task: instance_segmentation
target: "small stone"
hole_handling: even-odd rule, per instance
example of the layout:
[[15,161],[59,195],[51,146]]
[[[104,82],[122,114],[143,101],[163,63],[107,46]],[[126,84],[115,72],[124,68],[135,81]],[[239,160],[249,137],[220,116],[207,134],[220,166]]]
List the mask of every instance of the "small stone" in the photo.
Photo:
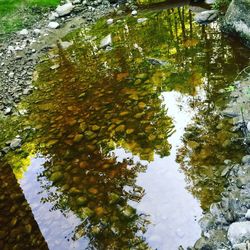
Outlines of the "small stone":
[[86,197],[82,197],[84,196],[77,198],[77,202],[76,200],[77,204],[77,205],[81,206],[85,204],[87,201]]
[[59,23],[55,22],[51,22],[48,24],[48,28],[52,29],[56,29],[60,26]]
[[108,19],[107,22],[108,26],[109,25],[113,24],[114,20],[112,19]]
[[19,148],[21,145],[22,140],[20,138],[16,138],[12,140],[10,144],[10,148],[13,149]]
[[63,178],[63,174],[62,173],[58,171],[59,172],[55,172],[50,176],[50,180],[54,182],[56,182],[62,179]]
[[83,137],[83,134],[79,134],[75,135],[75,136],[73,140],[76,144],[77,143],[81,141]]
[[109,35],[108,35],[104,38],[101,40],[100,44],[100,48],[104,48],[108,46],[112,45],[112,37],[110,33]]
[[73,45],[73,42],[63,41],[61,41],[60,44],[62,49],[66,49]]
[[24,29],[20,31],[19,34],[25,36],[29,35],[27,34],[29,33],[27,29]]
[[148,20],[148,18],[139,18],[138,20],[137,18],[137,23],[142,23]]
[[250,244],[248,243],[242,243],[238,244],[234,244],[233,246],[233,250],[248,250],[250,246]]
[[54,20],[59,17],[58,13],[54,12],[53,12],[49,15],[48,19],[51,21],[55,21]]
[[134,9],[131,13],[132,16],[136,16],[137,15],[137,11],[135,10]]
[[250,122],[247,123],[247,129],[249,133],[250,131]]
[[58,64],[56,64],[52,66],[51,65],[50,69],[54,70],[59,68],[61,66]]
[[74,8],[75,7],[71,4],[73,3],[66,3],[66,4],[58,6],[56,9],[56,13],[60,16],[65,16],[71,13]]
[[34,29],[34,33],[36,34],[40,34],[41,32],[41,30],[39,29]]
[[250,220],[250,210],[249,208],[246,214],[245,213],[245,218],[249,220]]
[[242,159],[242,163],[245,164],[250,164],[250,155],[245,155]]
[[228,231],[228,238],[233,245],[236,244],[238,244],[245,241],[246,240],[250,239],[250,221],[247,221],[243,222],[235,222],[230,225]]

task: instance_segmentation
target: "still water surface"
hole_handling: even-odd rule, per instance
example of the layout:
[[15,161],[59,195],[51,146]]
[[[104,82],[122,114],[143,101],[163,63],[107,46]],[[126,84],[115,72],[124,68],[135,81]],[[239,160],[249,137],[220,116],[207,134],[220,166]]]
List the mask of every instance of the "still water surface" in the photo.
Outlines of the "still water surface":
[[[201,26],[193,22],[193,15],[188,6],[178,8],[147,10],[142,12],[138,18],[147,18],[138,22],[136,17],[127,16],[116,17],[113,25],[106,25],[106,19],[101,20],[91,28],[79,30],[66,36],[68,48],[61,42],[42,59],[34,78],[35,90],[19,107],[22,114],[4,123],[5,130],[13,130],[20,134],[23,139],[22,147],[5,155],[2,160],[6,166],[11,166],[17,178],[42,234],[50,249],[145,249],[174,250],[180,245],[186,247],[194,244],[200,235],[198,220],[211,203],[219,200],[227,180],[221,178],[224,160],[238,161],[242,154],[240,147],[230,140],[238,136],[230,130],[232,121],[221,116],[220,112],[228,102],[230,84],[239,73],[248,64],[249,52],[240,45],[222,35],[216,23],[206,26]],[[100,48],[101,39],[108,36],[112,38],[112,44],[104,48]],[[13,246],[14,242],[5,237],[6,246]]]

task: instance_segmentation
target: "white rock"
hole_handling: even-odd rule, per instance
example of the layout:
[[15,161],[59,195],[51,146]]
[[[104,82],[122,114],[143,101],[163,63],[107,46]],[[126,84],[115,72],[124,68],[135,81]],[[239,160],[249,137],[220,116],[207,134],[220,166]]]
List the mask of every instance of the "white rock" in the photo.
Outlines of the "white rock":
[[55,22],[51,22],[48,24],[48,28],[55,29],[59,27],[59,23]]
[[71,3],[76,4],[80,4],[81,2],[81,0],[75,0]]
[[66,4],[59,6],[56,8],[56,11],[59,16],[64,16],[70,14],[71,12],[74,8],[75,7],[71,4],[73,3],[66,3]]
[[234,244],[233,246],[233,250],[245,250],[249,249],[250,245],[250,243],[242,243],[238,244]]
[[29,34],[27,33],[29,33],[27,29],[24,29],[19,32],[20,35],[24,35],[25,36]]
[[132,16],[136,16],[137,15],[137,11],[135,10],[134,9],[131,13]]
[[40,34],[41,32],[41,30],[39,29],[34,29],[34,33],[36,34]]
[[243,242],[246,240],[250,239],[250,221],[246,221],[244,222],[236,222],[232,223],[229,227],[228,234],[228,238],[233,245],[236,244],[238,244]]
[[210,5],[215,3],[215,0],[205,0],[205,3]]
[[200,13],[197,13],[194,18],[194,20],[198,23],[202,24],[206,24],[214,21],[217,19],[218,15],[219,12],[216,10],[207,10],[209,11],[204,11]]
[[20,147],[21,145],[22,140],[20,138],[16,138],[12,140],[10,144],[10,148],[13,149]]
[[10,78],[13,78],[14,76],[14,72],[10,72],[9,75]]
[[66,49],[73,45],[73,42],[63,41],[61,41],[60,44],[63,49]]
[[148,20],[148,18],[139,18],[138,20],[137,18],[137,23],[142,23]]
[[108,25],[114,24],[113,23],[114,20],[112,19],[108,19],[107,22]]
[[100,48],[104,48],[110,45],[112,45],[112,38],[110,33],[109,35],[108,35],[104,38],[101,40],[100,44]]
[[247,123],[247,128],[250,133],[250,122]]
[[51,12],[51,13],[48,18],[48,19],[52,21],[59,17],[58,13],[56,12]]
[[246,214],[245,213],[245,218],[249,220],[250,220],[250,210],[249,208]]

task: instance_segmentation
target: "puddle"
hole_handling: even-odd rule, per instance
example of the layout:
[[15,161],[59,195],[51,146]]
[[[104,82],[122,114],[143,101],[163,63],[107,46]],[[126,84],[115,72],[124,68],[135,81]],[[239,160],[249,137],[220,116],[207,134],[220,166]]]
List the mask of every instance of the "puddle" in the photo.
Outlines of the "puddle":
[[[123,17],[115,20],[114,24],[107,26],[105,18],[90,29],[83,29],[66,36],[63,42],[58,42],[57,47],[44,56],[34,75],[36,89],[19,107],[20,115],[2,123],[6,136],[13,136],[12,131],[20,134],[23,141],[22,148],[7,153],[3,160],[11,166],[31,208],[35,219],[50,249],[144,249],[175,250],[180,245],[186,247],[192,245],[200,237],[200,229],[197,221],[212,202],[219,200],[227,181],[221,177],[224,160],[238,161],[243,153],[238,145],[231,141],[239,136],[231,131],[232,119],[225,119],[219,115],[229,100],[230,84],[238,74],[248,64],[249,51],[225,37],[220,32],[217,23],[206,26],[199,26],[193,22],[193,15],[187,6],[173,9],[144,11],[139,22],[135,17]],[[105,37],[105,47],[100,49],[100,43],[104,44]]]

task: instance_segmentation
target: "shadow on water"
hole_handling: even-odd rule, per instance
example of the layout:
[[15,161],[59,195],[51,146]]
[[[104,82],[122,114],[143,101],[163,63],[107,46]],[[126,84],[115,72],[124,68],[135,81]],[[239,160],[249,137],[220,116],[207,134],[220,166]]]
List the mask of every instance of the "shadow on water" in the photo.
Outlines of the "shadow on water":
[[[4,157],[4,161],[11,165],[27,197],[31,191],[34,195],[28,199],[34,212],[49,203],[49,209],[34,214],[51,249],[68,249],[71,243],[83,239],[87,249],[176,249],[181,244],[190,245],[200,236],[194,217],[190,218],[192,224],[186,225],[185,232],[176,231],[173,235],[163,225],[163,229],[153,229],[153,222],[163,220],[170,225],[188,215],[184,212],[195,207],[195,216],[199,217],[201,212],[197,199],[203,209],[207,209],[212,202],[219,200],[226,182],[221,176],[224,160],[238,161],[242,154],[241,149],[230,140],[238,135],[230,131],[232,120],[227,120],[219,115],[228,101],[228,88],[239,71],[246,66],[249,53],[243,47],[230,43],[219,31],[218,25],[200,26],[193,22],[191,12],[187,7],[143,13],[143,21],[139,23],[135,17],[126,17],[108,26],[104,18],[90,29],[83,29],[70,34],[43,58],[34,76],[35,91],[19,107],[21,115],[1,121],[7,138],[1,138],[2,143],[14,136],[12,131],[18,131],[23,140],[22,148],[8,152]],[[166,192],[172,180],[171,172],[178,181],[174,183],[174,189],[180,190],[181,195],[172,198],[179,202],[187,197],[191,200],[182,209],[183,215],[178,214],[173,219],[171,215],[177,208],[171,206],[171,201]],[[65,230],[51,226],[49,221],[43,222],[48,213],[54,214],[58,211],[74,225]],[[150,196],[151,185],[146,185],[151,176],[157,176],[153,183],[159,195]],[[105,48],[99,48],[105,36],[110,41]],[[152,207],[158,207],[158,213],[150,214]],[[53,231],[58,231],[62,234],[60,240]],[[154,240],[155,234],[161,235],[161,239]],[[194,197],[184,190],[186,185]],[[146,209],[138,209],[136,204],[142,205]],[[81,250],[83,245],[73,246]],[[194,234],[189,236],[192,227]],[[33,167],[35,161],[38,167]],[[178,173],[178,166],[182,172]],[[32,184],[37,177],[36,184]]]

